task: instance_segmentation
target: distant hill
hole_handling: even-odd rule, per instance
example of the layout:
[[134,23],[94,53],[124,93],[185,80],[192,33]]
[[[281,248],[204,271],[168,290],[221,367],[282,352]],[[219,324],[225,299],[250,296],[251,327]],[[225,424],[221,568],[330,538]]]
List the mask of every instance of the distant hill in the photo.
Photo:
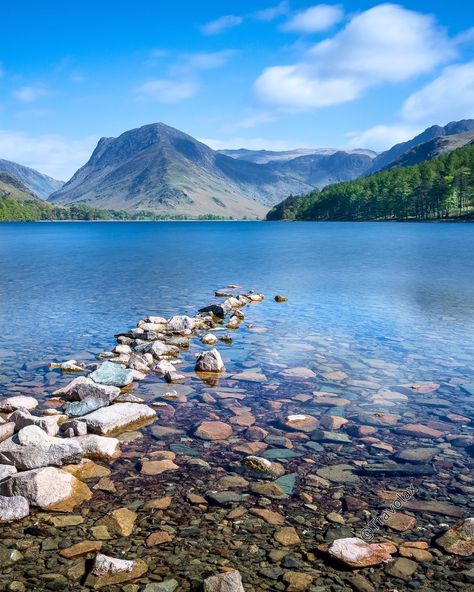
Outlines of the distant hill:
[[434,125],[428,128],[420,134],[408,141],[397,144],[388,150],[375,157],[371,166],[366,173],[368,175],[393,166],[403,166],[403,164],[396,165],[397,162],[409,164],[415,164],[415,162],[409,163],[409,157],[405,160],[400,157],[420,145],[438,138],[457,135],[474,130],[474,120],[471,119],[457,121],[451,122],[444,126]]
[[[219,150],[218,152],[240,160],[244,160],[258,164],[264,164],[277,161],[287,161],[292,160],[301,156],[315,155],[322,156],[330,156],[339,151],[338,149],[325,148],[315,149],[305,148],[283,151],[257,150],[252,150],[241,148],[239,149],[229,149]],[[377,156],[377,152],[366,149],[352,149],[352,150],[343,151],[347,154],[362,154],[374,158]]]
[[358,177],[371,166],[372,154],[338,152],[329,154],[299,154],[295,159],[288,153],[283,159],[274,154],[261,161],[263,157],[250,156],[250,150],[236,158],[224,152],[215,151],[185,133],[159,122],[125,132],[117,138],[102,138],[87,163],[60,189],[50,196],[49,201],[62,204],[82,203],[101,208],[123,210],[136,213],[142,211],[167,214],[197,216],[210,214],[224,217],[247,218],[262,217],[269,207],[292,192],[303,192],[328,183]]
[[52,178],[33,169],[17,163],[2,159],[0,159],[0,173],[6,173],[19,180],[23,183],[25,187],[32,191],[36,195],[44,199],[48,198],[51,194],[61,188],[64,182]]
[[[470,219],[474,218],[474,142],[464,146],[411,166],[395,167],[352,181],[327,186],[320,191],[316,190],[306,194],[291,196],[270,210],[266,220],[421,220],[457,218]],[[421,145],[425,146],[436,141],[432,140]],[[437,147],[442,150],[447,146]]]

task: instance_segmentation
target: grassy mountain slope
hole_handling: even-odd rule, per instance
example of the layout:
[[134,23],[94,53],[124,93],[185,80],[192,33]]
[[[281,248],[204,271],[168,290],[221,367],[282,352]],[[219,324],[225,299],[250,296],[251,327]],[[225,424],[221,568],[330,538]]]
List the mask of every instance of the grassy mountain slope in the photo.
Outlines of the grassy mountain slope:
[[45,199],[54,192],[61,188],[64,182],[52,178],[33,169],[17,163],[2,159],[0,159],[0,173],[4,173],[8,174],[22,182],[25,187],[41,198]]

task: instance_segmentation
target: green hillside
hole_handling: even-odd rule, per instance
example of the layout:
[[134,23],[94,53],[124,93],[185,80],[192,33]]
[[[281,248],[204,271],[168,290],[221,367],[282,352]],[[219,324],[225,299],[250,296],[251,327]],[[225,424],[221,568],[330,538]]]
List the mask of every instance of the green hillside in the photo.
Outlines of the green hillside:
[[304,195],[291,196],[270,210],[266,220],[422,220],[460,218],[472,218],[474,214],[474,145],[471,144],[451,152],[416,165],[388,170],[357,180],[330,185],[320,191],[316,190]]

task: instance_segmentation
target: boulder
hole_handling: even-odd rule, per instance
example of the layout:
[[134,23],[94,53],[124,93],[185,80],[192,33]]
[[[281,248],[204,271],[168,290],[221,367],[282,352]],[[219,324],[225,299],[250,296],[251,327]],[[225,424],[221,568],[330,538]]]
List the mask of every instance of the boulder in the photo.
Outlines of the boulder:
[[4,497],[0,495],[0,523],[4,523],[19,520],[29,515],[29,505],[28,501],[25,497],[19,496]]
[[289,415],[281,422],[283,428],[295,431],[300,431],[308,433],[312,432],[317,429],[319,425],[319,421],[314,417],[310,415],[304,414],[295,414]]
[[195,432],[195,435],[200,438],[206,440],[224,440],[230,437],[233,433],[232,427],[224,422],[216,421],[203,421],[198,427]]
[[16,431],[31,425],[37,426],[51,436],[55,436],[59,431],[57,416],[43,417],[35,416],[29,413],[29,411],[23,409],[19,409],[11,414],[8,421],[14,422]]
[[107,437],[94,434],[87,434],[85,435],[74,438],[82,448],[84,457],[89,459],[98,460],[111,460],[120,456],[120,443],[118,439],[111,437]]
[[164,356],[169,357],[177,357],[179,354],[179,348],[173,345],[169,345],[161,341],[157,340],[151,344],[146,347],[146,351],[153,355],[155,358],[159,359]]
[[279,303],[285,302],[289,299],[285,296],[281,295],[276,295],[274,298],[275,301]]
[[10,413],[18,409],[23,409],[30,410],[35,409],[38,405],[38,400],[32,397],[20,395],[14,396],[0,399],[0,412],[5,413]]
[[467,557],[474,554],[474,517],[470,517],[458,523],[447,531],[440,537],[436,541],[439,546],[449,553],[461,556]]
[[176,315],[168,320],[166,327],[167,332],[174,333],[187,333],[193,330],[196,324],[195,319],[185,315]]
[[156,373],[163,376],[164,375],[169,372],[176,372],[176,368],[170,361],[166,360],[160,360],[154,365],[153,369]]
[[0,444],[0,463],[13,465],[20,470],[26,470],[49,466],[60,466],[67,464],[80,462],[83,456],[82,447],[72,439],[63,439],[50,436],[36,425],[30,425],[22,429],[15,435]]
[[220,304],[213,304],[204,307],[198,310],[199,313],[211,313],[215,316],[222,319],[226,316],[227,312],[227,308],[224,305]]
[[87,424],[84,422],[76,420],[71,420],[65,422],[61,424],[61,430],[64,434],[67,437],[82,436],[87,434]]
[[328,549],[328,553],[345,565],[352,568],[360,568],[379,564],[388,561],[392,558],[391,553],[393,550],[393,545],[382,543],[368,543],[361,539],[353,537],[337,539],[332,542]]
[[225,368],[220,354],[215,348],[211,349],[211,350],[199,353],[196,359],[195,370],[197,372],[223,372]]
[[130,510],[124,507],[112,511],[106,516],[98,521],[96,524],[105,526],[110,533],[119,536],[129,536],[132,532],[137,516],[136,512]]
[[97,383],[89,377],[78,384],[68,393],[63,398],[72,401],[83,401],[91,398],[101,400],[106,404],[112,403],[120,394],[120,390],[118,387],[104,384]]
[[156,419],[156,412],[150,407],[144,404],[130,403],[119,403],[104,407],[82,417],[81,420],[86,422],[88,427],[89,432],[101,435],[105,435],[123,431],[131,427],[139,426],[152,420]]
[[133,560],[125,560],[112,557],[99,553],[96,556],[91,570],[84,584],[96,590],[103,587],[126,582],[137,578],[141,576],[146,572],[148,568],[145,562],[141,559]]
[[218,339],[215,335],[211,333],[207,333],[201,337],[201,342],[206,345],[214,345],[218,343]]
[[239,571],[235,570],[231,570],[214,576],[209,577],[204,580],[204,592],[245,592],[242,582],[242,579]]
[[100,367],[88,376],[94,381],[103,385],[122,387],[126,386],[132,383],[133,379],[133,373],[131,369],[124,368],[118,364],[107,361],[105,361]]
[[12,475],[17,473],[18,472],[15,466],[11,465],[8,465],[0,464],[0,481],[10,477]]
[[84,376],[80,376],[75,378],[66,385],[60,388],[53,392],[53,396],[62,397],[68,397],[68,398],[73,396],[75,391],[78,387],[80,385],[86,382],[88,378]]
[[30,504],[47,510],[65,512],[71,511],[77,506],[83,502],[91,499],[92,495],[88,487],[69,473],[60,469],[52,467],[46,467],[17,473],[7,480],[0,483],[0,495],[11,496],[24,496]]
[[14,434],[15,430],[15,423],[13,422],[8,422],[0,424],[0,442],[2,442],[7,439],[11,437]]

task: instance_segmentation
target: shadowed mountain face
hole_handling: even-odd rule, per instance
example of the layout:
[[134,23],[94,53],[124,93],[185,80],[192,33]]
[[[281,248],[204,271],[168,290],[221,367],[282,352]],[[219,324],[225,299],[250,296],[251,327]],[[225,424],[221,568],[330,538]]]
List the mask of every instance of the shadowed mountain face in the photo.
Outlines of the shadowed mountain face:
[[64,182],[52,178],[33,169],[7,160],[0,159],[0,173],[4,173],[8,174],[22,182],[24,186],[38,196],[44,199],[48,198],[51,194],[61,188]]
[[46,203],[26,187],[24,183],[16,177],[4,172],[0,172],[0,197],[6,197],[23,202],[28,201],[32,201],[40,203]]
[[[402,162],[406,159],[400,157],[420,145],[438,138],[452,136],[473,131],[474,129],[474,119],[463,120],[451,122],[444,126],[434,125],[428,128],[423,132],[410,140],[396,145],[374,158],[373,163],[371,167],[366,174],[371,174],[381,170],[395,166],[405,166],[401,164],[397,164],[397,162]],[[413,161],[412,165],[437,155],[435,153],[433,156]],[[410,164],[408,161],[404,164]]]
[[[263,164],[229,156],[222,152],[217,152],[183,132],[159,123],[131,130],[116,138],[104,138],[100,140],[89,161],[59,190],[50,197],[50,201],[63,204],[84,203],[102,208],[193,215],[213,214],[228,217],[261,217],[273,205],[291,193],[300,193],[336,180],[354,179],[364,173],[371,165],[371,155],[359,153],[310,154],[289,159],[271,159]],[[336,172],[338,162],[342,168]]]

